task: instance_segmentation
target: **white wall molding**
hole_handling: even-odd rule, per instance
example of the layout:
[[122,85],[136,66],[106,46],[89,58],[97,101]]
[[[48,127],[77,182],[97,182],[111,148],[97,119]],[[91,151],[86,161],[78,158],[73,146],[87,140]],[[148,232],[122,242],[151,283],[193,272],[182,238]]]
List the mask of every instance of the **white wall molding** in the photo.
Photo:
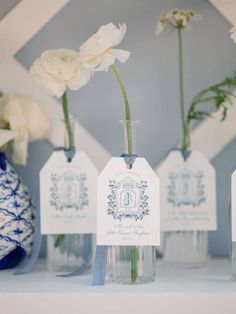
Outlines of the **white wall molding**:
[[234,0],[209,0],[210,3],[226,18],[232,25],[236,25],[236,1]]

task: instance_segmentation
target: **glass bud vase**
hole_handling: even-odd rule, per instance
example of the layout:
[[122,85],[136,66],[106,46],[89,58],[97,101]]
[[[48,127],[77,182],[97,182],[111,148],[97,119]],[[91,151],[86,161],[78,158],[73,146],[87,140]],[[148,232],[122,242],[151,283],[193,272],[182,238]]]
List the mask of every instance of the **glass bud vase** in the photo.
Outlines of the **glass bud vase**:
[[[115,283],[124,284],[139,284],[151,282],[155,279],[156,261],[156,248],[152,246],[109,246],[108,260],[110,280]],[[135,147],[136,133],[136,128],[139,121],[121,121],[124,132],[124,153],[130,155],[136,153]]]
[[162,236],[163,236],[163,250],[164,248],[163,256],[164,262],[174,265],[182,267],[200,267],[206,264],[208,257],[208,231],[172,231],[170,232],[164,232]]
[[84,266],[85,262],[90,269],[92,263],[93,241],[93,236],[89,234],[66,234],[61,244],[56,247],[55,244],[57,240],[60,235],[47,235],[47,266],[48,270],[58,272],[71,272],[78,268]]
[[[91,267],[92,263],[93,254],[94,248],[94,236],[89,234],[57,234],[53,235],[47,235],[47,267],[50,271],[63,272],[71,272],[80,267],[84,265]],[[67,125],[63,119],[64,131],[64,139],[65,145],[64,147],[68,149],[71,145],[72,142],[74,147],[74,128],[75,120],[70,118],[70,128],[69,132],[68,132],[68,122]],[[68,133],[72,134],[71,135],[69,140]],[[70,162],[70,160],[67,161]]]

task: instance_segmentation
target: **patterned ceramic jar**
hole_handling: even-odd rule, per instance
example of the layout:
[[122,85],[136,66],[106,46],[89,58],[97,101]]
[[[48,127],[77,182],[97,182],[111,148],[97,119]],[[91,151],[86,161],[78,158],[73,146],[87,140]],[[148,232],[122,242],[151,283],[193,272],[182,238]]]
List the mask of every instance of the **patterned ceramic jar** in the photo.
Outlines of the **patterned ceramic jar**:
[[4,153],[0,153],[0,269],[12,268],[18,265],[25,257],[31,253],[33,242],[34,227],[33,223],[34,217],[33,213],[34,209],[29,191],[20,178],[14,169],[7,160]]

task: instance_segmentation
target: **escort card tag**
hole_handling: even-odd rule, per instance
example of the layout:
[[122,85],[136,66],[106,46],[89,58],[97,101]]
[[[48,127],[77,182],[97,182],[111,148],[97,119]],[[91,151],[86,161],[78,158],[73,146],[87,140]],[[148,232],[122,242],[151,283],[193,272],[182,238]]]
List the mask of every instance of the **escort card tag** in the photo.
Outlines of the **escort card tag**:
[[231,178],[231,219],[232,237],[232,242],[236,242],[236,170],[233,171]]
[[61,234],[96,233],[96,185],[98,173],[95,167],[84,152],[77,152],[70,163],[67,160],[64,151],[54,151],[40,172],[40,194],[41,216],[41,230],[42,234]]
[[112,157],[98,178],[97,226],[97,245],[151,245],[155,246],[160,244],[160,230],[159,226],[160,222],[159,203],[159,181],[156,175],[144,158],[136,158],[131,169],[128,169],[124,159],[120,157]]
[[201,230],[216,230],[217,226],[216,211],[216,191],[215,170],[208,160],[204,157],[202,153],[197,151],[191,153],[185,162],[180,151],[172,151],[163,162],[158,169],[158,173],[160,181],[161,209],[161,231],[168,231]]

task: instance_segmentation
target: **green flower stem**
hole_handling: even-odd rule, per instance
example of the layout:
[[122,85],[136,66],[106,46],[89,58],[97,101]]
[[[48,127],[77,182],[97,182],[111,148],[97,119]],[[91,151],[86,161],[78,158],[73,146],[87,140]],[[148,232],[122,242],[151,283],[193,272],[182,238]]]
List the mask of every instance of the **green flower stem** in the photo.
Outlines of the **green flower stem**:
[[72,127],[70,120],[68,106],[67,93],[66,90],[62,97],[62,106],[63,110],[64,120],[65,125],[68,138],[68,147],[65,148],[69,149],[73,148],[74,144],[73,130]]
[[63,243],[65,238],[65,234],[61,234],[57,236],[55,240],[54,245],[55,248],[60,247]]
[[[71,123],[69,114],[68,105],[67,93],[66,90],[62,97],[62,105],[64,120],[67,136],[67,142],[66,140],[67,149],[70,149],[74,147],[74,143],[73,130]],[[54,243],[54,247],[60,247],[63,243],[65,238],[65,234],[61,234],[57,236]]]
[[132,146],[132,128],[131,117],[131,113],[129,104],[126,90],[123,83],[122,79],[118,70],[115,66],[113,63],[112,68],[117,79],[119,83],[123,96],[125,104],[125,122],[126,126],[127,142],[127,146],[128,154],[131,155],[133,151]]
[[184,100],[184,91],[183,72],[183,53],[182,34],[182,29],[180,26],[179,28],[177,28],[178,33],[178,37],[179,57],[179,78],[180,98],[180,107],[181,113],[182,133],[182,143],[181,147],[183,150],[187,150],[189,148],[190,140],[190,132],[189,127],[185,120]]
[[138,267],[137,263],[138,255],[138,251],[136,246],[132,246],[130,247],[131,253],[131,283],[135,283],[137,279],[138,275]]
[[188,111],[186,117],[184,110],[184,94],[183,71],[183,55],[182,32],[182,25],[178,25],[177,29],[178,35],[179,57],[179,70],[180,104],[181,113],[182,131],[182,143],[181,148],[188,151],[190,144],[191,122],[196,121],[200,121],[206,117],[210,116],[212,115],[203,108],[198,108],[200,105],[209,103],[209,102],[213,103],[215,112],[222,110],[222,114],[221,121],[224,121],[228,113],[228,110],[232,102],[231,98],[236,97],[232,91],[236,85],[236,76],[235,72],[232,77],[228,77],[224,80],[216,84],[212,85],[196,94],[191,103]]
[[[130,155],[133,153],[132,142],[132,132],[131,113],[129,104],[126,90],[123,83],[122,79],[118,70],[113,63],[112,68],[114,73],[118,81],[123,95],[125,106],[125,123],[126,127],[127,145],[128,154]],[[131,246],[131,252],[130,250],[131,256],[131,283],[135,283],[137,279],[138,275],[138,267],[137,262],[138,254],[137,247],[135,246]]]

